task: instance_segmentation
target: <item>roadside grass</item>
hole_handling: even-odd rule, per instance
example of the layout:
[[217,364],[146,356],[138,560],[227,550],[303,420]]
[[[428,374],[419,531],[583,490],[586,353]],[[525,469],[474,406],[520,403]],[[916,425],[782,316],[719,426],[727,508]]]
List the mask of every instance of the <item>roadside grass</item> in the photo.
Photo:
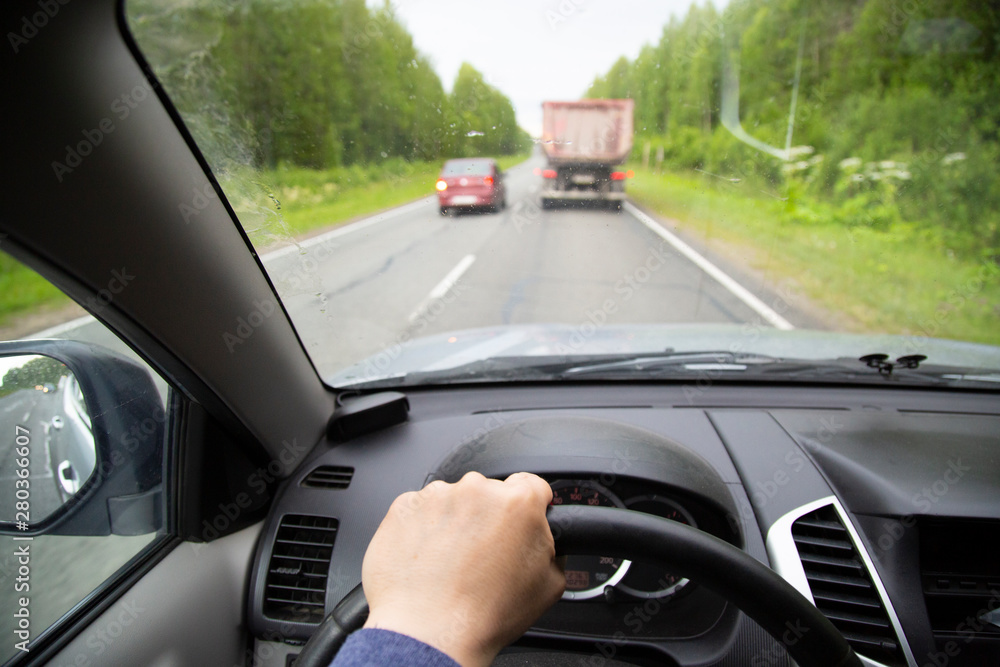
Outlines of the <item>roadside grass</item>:
[[434,191],[434,180],[440,168],[439,164],[419,163],[410,173],[399,175],[390,175],[386,178],[365,183],[340,185],[332,181],[316,183],[316,177],[322,177],[322,172],[310,172],[303,170],[272,172],[278,187],[277,197],[282,205],[283,216],[288,232],[295,236],[320,228],[341,224],[361,216],[397,206],[430,194]]
[[44,309],[56,309],[71,303],[70,299],[49,282],[5,253],[0,252],[0,326],[19,316]]
[[778,281],[791,279],[810,301],[828,313],[833,327],[844,330],[936,337],[1000,345],[1000,266],[988,259],[978,259],[948,248],[939,235],[916,224],[900,224],[885,232],[865,226],[847,227],[824,219],[822,203],[808,202],[808,222],[793,221],[807,217],[792,204],[768,193],[705,175],[670,173],[659,175],[637,167],[635,179],[629,184],[630,196],[638,203],[681,223],[684,230],[711,244],[717,242],[738,260]]

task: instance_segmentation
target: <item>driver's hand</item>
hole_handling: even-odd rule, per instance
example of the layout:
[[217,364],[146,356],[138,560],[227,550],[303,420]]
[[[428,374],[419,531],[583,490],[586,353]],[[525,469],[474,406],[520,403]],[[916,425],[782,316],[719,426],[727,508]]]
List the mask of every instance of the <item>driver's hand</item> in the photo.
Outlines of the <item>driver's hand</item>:
[[363,586],[371,611],[365,627],[386,629],[409,635],[446,653],[465,667],[489,665],[501,648],[523,634],[540,615],[560,598],[566,582],[560,561],[556,560],[553,539],[544,514],[553,494],[547,482],[530,473],[517,473],[501,482],[471,471],[455,484],[435,481],[420,491],[405,493],[395,500],[368,547],[363,564]]

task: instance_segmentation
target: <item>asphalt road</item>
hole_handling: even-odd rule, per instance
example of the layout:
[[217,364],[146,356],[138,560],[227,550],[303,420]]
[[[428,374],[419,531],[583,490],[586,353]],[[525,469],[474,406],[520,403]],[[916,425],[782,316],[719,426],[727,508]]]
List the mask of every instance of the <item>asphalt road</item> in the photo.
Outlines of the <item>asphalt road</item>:
[[69,439],[64,433],[65,427],[57,428],[53,425],[53,417],[57,416],[65,421],[62,404],[62,387],[47,393],[32,389],[20,390],[0,399],[0,427],[6,437],[0,439],[0,488],[10,489],[11,493],[0,496],[0,521],[15,521],[15,499],[13,494],[16,464],[14,432],[17,426],[27,429],[30,491],[30,509],[32,521],[41,521],[61,505],[62,500],[58,493],[55,472],[58,462],[53,461],[54,453],[62,450],[61,442]]
[[[476,213],[440,216],[435,195],[263,254],[263,260],[313,360],[324,377],[408,338],[469,328],[528,323],[582,324],[593,319],[588,316],[602,309],[609,324],[682,323],[757,323],[780,328],[815,327],[815,321],[785,302],[778,313],[771,307],[782,299],[761,286],[741,284],[740,270],[699,254],[669,229],[628,202],[621,213],[584,206],[542,211],[537,204],[541,180],[532,170],[544,162],[538,156],[507,171],[508,208],[498,214]],[[102,344],[126,353],[130,352],[93,319],[85,318],[35,334],[39,337],[70,337]]]
[[538,157],[507,171],[508,208],[499,214],[477,213],[441,216],[434,196],[264,256],[264,261],[313,359],[324,376],[408,338],[469,328],[531,323],[582,324],[602,310],[608,323],[735,323],[760,322],[786,329],[807,318],[789,309],[778,315],[759,298],[630,203],[623,212],[577,207],[541,211],[537,204],[541,179],[531,171],[543,161]]

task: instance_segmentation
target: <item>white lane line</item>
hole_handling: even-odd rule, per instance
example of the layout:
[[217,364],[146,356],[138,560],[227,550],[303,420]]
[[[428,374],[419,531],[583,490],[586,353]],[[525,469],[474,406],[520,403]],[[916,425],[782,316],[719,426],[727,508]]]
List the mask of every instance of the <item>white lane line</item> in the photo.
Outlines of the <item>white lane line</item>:
[[51,478],[55,474],[53,473],[51,443],[52,439],[51,435],[47,435],[45,439],[45,451],[46,453],[45,468],[42,473],[42,476]]
[[794,326],[748,290],[676,236],[667,230],[635,206],[630,202],[625,202],[624,208],[652,231],[668,242],[680,253],[710,276],[762,317],[775,328],[783,330],[793,330]]
[[431,290],[427,296],[408,317],[408,321],[412,322],[417,319],[432,302],[445,296],[449,290],[451,290],[461,277],[475,261],[475,256],[471,254],[463,257],[453,269]]
[[429,294],[430,299],[441,298],[449,291],[464,273],[475,261],[475,256],[470,254],[464,257],[459,262]]
[[34,339],[54,338],[74,329],[79,328],[96,320],[91,315],[86,315],[75,319],[30,335],[25,338]]
[[371,217],[330,231],[307,239],[298,243],[273,251],[261,256],[262,261],[267,262],[298,251],[303,248],[307,248],[325,243],[333,239],[362,230],[374,225],[423,207],[433,200],[436,200],[436,195],[430,195],[419,200],[388,210]]
[[[260,257],[263,262],[268,262],[298,251],[303,248],[307,248],[324,243],[338,237],[356,232],[427,205],[436,199],[436,195],[431,195],[419,200],[394,208],[358,222],[334,229],[329,232],[315,236],[300,242],[265,254]],[[96,321],[91,315],[86,315],[68,322],[31,334],[25,337],[32,339],[55,338],[75,329],[90,323]]]

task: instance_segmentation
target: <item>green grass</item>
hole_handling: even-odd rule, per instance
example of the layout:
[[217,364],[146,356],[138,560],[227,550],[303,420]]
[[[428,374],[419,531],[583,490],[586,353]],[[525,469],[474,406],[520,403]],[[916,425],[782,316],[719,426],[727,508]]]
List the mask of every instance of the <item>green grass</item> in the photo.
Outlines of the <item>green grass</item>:
[[295,199],[284,199],[284,218],[290,232],[295,235],[330,226],[334,226],[359,217],[396,206],[434,193],[434,182],[441,165],[422,164],[412,173],[357,185],[351,185],[323,190],[323,186],[311,189],[288,181],[292,180],[285,177],[285,186],[280,190],[287,195],[292,193]]
[[70,303],[70,299],[46,280],[5,253],[0,252],[0,326],[19,316],[42,309],[55,309]]
[[667,217],[680,221],[683,229],[722,249],[722,253],[747,263],[776,282],[793,280],[800,292],[825,311],[832,327],[852,331],[906,334],[1000,344],[1000,266],[989,260],[979,260],[948,249],[939,236],[917,225],[903,223],[885,231],[824,221],[822,204],[808,202],[809,216],[775,195],[704,175],[670,173],[659,175],[636,168],[636,178],[628,185],[633,200]]

